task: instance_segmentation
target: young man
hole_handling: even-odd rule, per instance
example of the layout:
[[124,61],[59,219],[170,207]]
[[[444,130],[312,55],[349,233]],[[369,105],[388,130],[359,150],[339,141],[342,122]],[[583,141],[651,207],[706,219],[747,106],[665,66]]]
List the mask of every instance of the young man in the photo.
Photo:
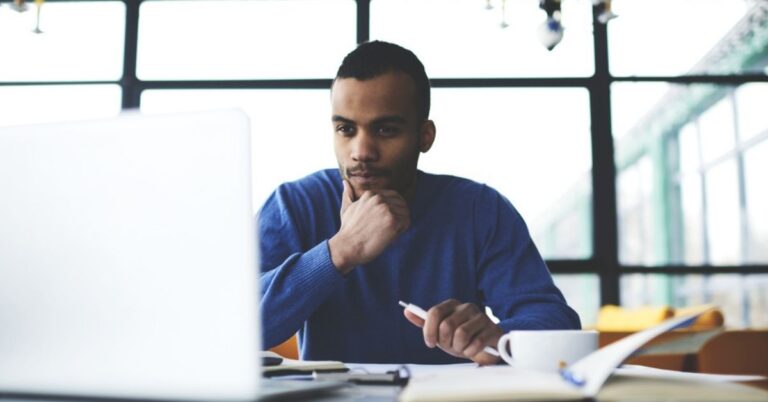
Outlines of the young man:
[[[275,346],[298,331],[303,359],[383,363],[452,363],[470,360],[483,364],[495,364],[499,358],[482,351],[485,346],[495,347],[500,336],[511,329],[568,329],[580,327],[578,316],[567,306],[530,237],[525,224],[510,202],[490,187],[461,178],[428,174],[417,170],[418,155],[429,150],[435,138],[436,126],[429,118],[430,86],[422,64],[413,53],[396,45],[377,41],[360,45],[343,60],[331,89],[333,136],[339,169],[328,169],[280,186],[268,199],[259,214],[262,301],[265,347]],[[399,299],[429,309],[426,321],[401,309]],[[487,305],[501,321],[495,325],[484,312]]]

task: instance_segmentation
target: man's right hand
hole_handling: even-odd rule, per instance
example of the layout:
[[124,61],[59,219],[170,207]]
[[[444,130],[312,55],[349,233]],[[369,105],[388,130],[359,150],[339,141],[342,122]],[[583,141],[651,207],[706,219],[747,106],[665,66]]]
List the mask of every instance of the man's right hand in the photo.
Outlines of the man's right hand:
[[369,262],[378,256],[402,233],[410,227],[410,212],[406,201],[396,190],[366,190],[357,200],[353,189],[347,180],[343,181],[344,190],[342,195],[341,216],[341,227],[338,233],[329,240],[329,245],[332,261],[339,271],[346,276],[355,266]]

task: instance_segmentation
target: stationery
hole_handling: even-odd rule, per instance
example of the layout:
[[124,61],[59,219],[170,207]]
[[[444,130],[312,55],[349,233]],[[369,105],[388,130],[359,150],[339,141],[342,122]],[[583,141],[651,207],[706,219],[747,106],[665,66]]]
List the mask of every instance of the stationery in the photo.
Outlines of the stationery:
[[[725,382],[730,376],[718,376],[715,382],[711,376],[694,373],[667,372],[630,369],[616,370],[622,363],[649,341],[663,333],[692,324],[698,316],[713,307],[708,307],[688,315],[667,320],[656,326],[629,336],[596,351],[557,372],[538,371],[507,366],[497,366],[474,368],[463,368],[451,371],[413,377],[400,396],[401,402],[461,401],[544,400],[578,400],[590,398],[609,399],[622,394],[640,398],[709,401],[721,400],[738,401],[768,401],[768,391],[740,384]],[[744,381],[743,376],[732,376],[730,381]],[[763,377],[755,376],[749,379],[759,379]]]
[[[311,374],[316,371],[329,372],[344,372],[348,371],[348,367],[341,362],[337,361],[314,361],[296,360],[283,357],[271,351],[262,351],[261,356],[262,360],[268,360],[274,364],[270,365],[264,365],[262,368],[263,376],[268,377],[301,374]],[[279,365],[273,363],[279,360]]]

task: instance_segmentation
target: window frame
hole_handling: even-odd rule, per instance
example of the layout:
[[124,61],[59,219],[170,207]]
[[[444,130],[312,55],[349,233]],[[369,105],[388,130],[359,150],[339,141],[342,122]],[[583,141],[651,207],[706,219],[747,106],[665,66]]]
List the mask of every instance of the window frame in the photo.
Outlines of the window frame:
[[[572,87],[585,88],[589,93],[591,132],[592,169],[591,173],[592,203],[593,252],[591,258],[575,260],[546,260],[551,272],[555,274],[595,274],[599,277],[600,305],[620,303],[620,276],[639,273],[674,274],[707,274],[728,273],[749,274],[768,273],[768,264],[729,266],[691,265],[662,265],[648,266],[620,264],[619,257],[616,187],[617,171],[611,120],[611,84],[619,82],[661,82],[683,84],[716,84],[736,86],[740,84],[755,82],[768,82],[768,74],[681,75],[677,76],[612,76],[609,69],[607,26],[597,21],[597,13],[593,6],[594,75],[590,77],[518,78],[473,78],[469,77],[431,80],[433,88],[475,88]],[[122,90],[122,109],[137,109],[140,105],[141,92],[148,89],[324,89],[330,87],[332,79],[227,80],[165,81],[158,80],[146,81],[138,79],[136,73],[139,9],[144,0],[122,0],[126,7],[126,16],[123,75],[118,81],[40,82],[0,82],[0,86],[11,85],[73,85],[118,84]],[[370,39],[370,0],[356,0],[356,42],[361,43]],[[768,136],[767,132],[757,136],[761,139]],[[48,0],[52,2],[70,0]]]

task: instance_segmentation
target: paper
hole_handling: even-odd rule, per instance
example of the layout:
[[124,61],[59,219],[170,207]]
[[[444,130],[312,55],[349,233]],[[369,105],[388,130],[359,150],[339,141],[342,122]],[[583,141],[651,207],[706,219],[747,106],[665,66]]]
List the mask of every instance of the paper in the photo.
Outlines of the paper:
[[400,396],[400,402],[414,402],[495,401],[518,400],[540,401],[551,400],[575,400],[584,399],[582,392],[578,387],[573,386],[562,380],[558,373],[537,372],[508,366],[492,366],[488,367],[465,367],[435,372],[412,378]]
[[654,327],[633,334],[606,346],[590,354],[563,370],[564,377],[568,380],[582,385],[585,396],[590,397],[594,396],[617,367],[649,341],[664,333],[674,329],[686,327],[692,324],[698,316],[715,307],[704,307],[697,312],[685,316],[669,319]]
[[401,395],[401,402],[533,400],[575,400],[593,398],[610,400],[615,397],[640,396],[644,399],[657,400],[677,399],[682,400],[723,400],[768,401],[768,391],[727,382],[760,379],[760,376],[720,376],[675,372],[632,366],[616,369],[620,364],[651,340],[665,332],[690,325],[698,316],[712,308],[703,308],[697,312],[686,316],[670,319],[652,328],[636,333],[604,347],[590,354],[559,372],[541,372],[506,366],[499,366],[475,368],[468,367],[417,376],[412,379]]
[[724,328],[711,329],[713,330],[670,333],[669,339],[662,343],[658,343],[644,347],[632,356],[639,356],[665,354],[693,354],[697,353],[705,343],[715,336],[723,332]]
[[765,380],[766,377],[758,375],[729,375],[701,373],[685,372],[661,369],[638,365],[623,365],[615,370],[614,375],[627,376],[636,378],[669,379],[679,379],[706,382],[734,382],[757,381]]

